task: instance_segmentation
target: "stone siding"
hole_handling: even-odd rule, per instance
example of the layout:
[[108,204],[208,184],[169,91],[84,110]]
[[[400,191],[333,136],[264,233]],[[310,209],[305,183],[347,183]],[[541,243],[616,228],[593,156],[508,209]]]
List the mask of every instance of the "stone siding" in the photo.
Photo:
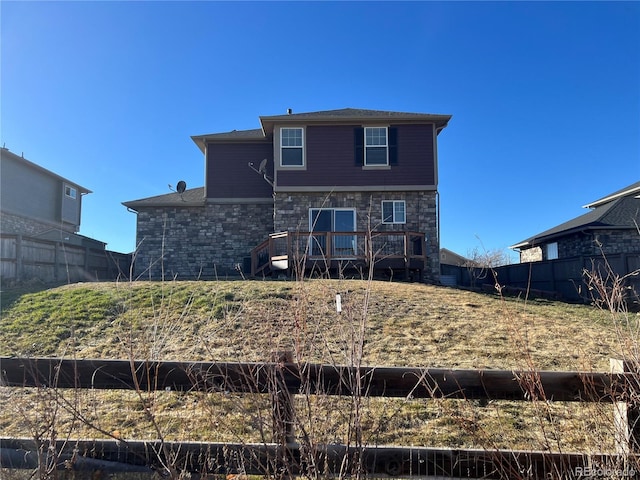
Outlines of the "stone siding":
[[541,247],[535,247],[527,249],[520,251],[520,262],[523,263],[538,261],[542,261],[543,257]]
[[[557,239],[558,249],[558,255],[559,259],[580,256],[598,256],[602,254],[640,253],[640,234],[637,230],[629,229],[620,229],[616,230],[598,230],[597,232],[579,233],[569,235]],[[520,262],[527,262],[547,260],[546,248],[546,244],[542,247],[535,247],[521,251],[520,256]]]
[[0,232],[8,234],[20,234],[28,236],[36,236],[52,230],[64,230],[73,233],[73,229],[67,228],[70,226],[64,223],[56,224],[44,221],[39,221],[34,219],[3,212],[0,216]]
[[586,234],[575,234],[558,240],[559,257],[564,258],[583,255],[586,256],[592,255],[596,256],[601,254],[640,253],[640,234],[637,230],[629,229],[625,230],[600,230]]
[[137,251],[135,257],[135,275],[141,278],[164,279],[192,279],[197,278],[208,279],[230,275],[239,275],[236,265],[241,267],[245,275],[249,274],[244,263],[253,248],[265,240],[273,230],[273,204],[220,204],[209,203],[198,207],[158,207],[139,209],[137,221]]
[[[350,192],[318,193],[278,193],[275,197],[275,231],[309,231],[309,208],[356,208],[356,230],[367,231],[371,229],[377,231],[413,231],[426,233],[427,265],[424,272],[426,280],[436,282],[439,276],[439,252],[436,193],[431,191],[425,192]],[[382,200],[406,200],[406,224],[382,224]]]

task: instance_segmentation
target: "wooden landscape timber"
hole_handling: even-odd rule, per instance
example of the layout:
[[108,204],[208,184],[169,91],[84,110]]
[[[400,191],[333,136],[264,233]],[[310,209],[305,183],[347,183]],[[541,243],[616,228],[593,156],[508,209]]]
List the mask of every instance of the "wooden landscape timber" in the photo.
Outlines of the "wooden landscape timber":
[[[529,372],[525,371],[363,366],[359,368],[340,365],[282,363],[226,362],[201,362],[44,358],[0,357],[1,383],[7,386],[74,388],[163,390],[212,392],[269,393],[276,370],[290,393],[298,393],[303,385],[314,394],[337,395],[350,395],[354,393],[350,379],[360,374],[362,389],[359,395],[393,397],[505,400],[523,400],[540,399],[569,402],[611,402],[622,396],[628,387],[638,387],[636,377],[630,373],[567,372],[551,371]],[[524,383],[535,386],[534,390],[523,388]]]
[[[265,363],[199,362],[0,357],[1,385],[8,387],[32,387],[57,389],[115,389],[197,391],[213,394],[225,392],[271,394],[274,427],[273,443],[218,443],[112,439],[108,440],[54,439],[37,441],[21,438],[0,438],[0,467],[13,469],[34,468],[46,463],[49,469],[115,472],[167,472],[169,467],[175,471],[188,472],[195,478],[213,474],[253,474],[285,479],[298,475],[343,477],[360,468],[368,475],[503,479],[508,478],[580,478],[594,476],[584,472],[616,471],[634,475],[639,463],[637,429],[632,422],[638,409],[632,399],[637,398],[637,374],[617,373],[440,369],[400,367],[352,367],[336,365],[298,364],[288,361],[293,357],[285,355],[273,357],[285,360]],[[624,415],[616,418],[616,443],[621,442],[616,454],[595,453],[591,454],[541,451],[458,449],[420,447],[318,444],[294,437],[292,396],[298,393],[330,395],[501,400],[585,402],[603,402],[625,406]],[[358,393],[351,387],[357,384],[362,386]]]
[[[277,444],[260,444],[144,441],[136,440],[69,440],[37,444],[31,439],[0,439],[0,463],[4,468],[25,469],[38,467],[38,455],[55,455],[58,469],[72,471],[131,472],[149,473],[162,471],[165,465],[172,464],[181,471],[189,472],[192,479],[217,474],[277,475],[279,471],[286,470],[287,475],[309,474],[309,469],[315,469],[314,473],[322,475],[337,475],[351,471],[350,461],[361,454],[367,475],[435,477],[440,478],[481,478],[486,479],[523,478],[538,479],[575,477],[559,472],[576,472],[575,478],[581,478],[581,472],[612,470],[631,472],[630,457],[614,455],[593,455],[523,451],[495,451],[472,449],[451,449],[416,447],[399,447],[383,446],[358,448],[341,445],[315,445],[315,466],[304,461],[303,446],[296,444],[281,446]],[[290,460],[286,466],[277,464],[284,448]],[[171,458],[165,458],[165,452],[170,452]]]

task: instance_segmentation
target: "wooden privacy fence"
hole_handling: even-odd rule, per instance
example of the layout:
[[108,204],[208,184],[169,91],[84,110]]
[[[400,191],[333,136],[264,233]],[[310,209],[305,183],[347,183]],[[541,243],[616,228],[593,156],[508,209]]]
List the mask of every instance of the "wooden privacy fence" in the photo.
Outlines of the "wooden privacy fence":
[[119,253],[101,249],[21,235],[3,234],[0,237],[0,276],[3,282],[16,281],[26,281],[36,279],[46,283],[55,282],[68,282],[106,280],[113,280],[122,275],[128,276],[131,263],[131,255]]
[[570,301],[591,301],[591,293],[585,281],[584,272],[595,272],[600,278],[607,279],[613,273],[621,278],[627,276],[625,283],[636,295],[640,294],[640,258],[640,253],[622,253],[620,254],[607,254],[606,258],[602,256],[580,256],[551,260],[521,263],[496,267],[492,269],[441,264],[441,274],[451,278],[459,286],[482,288],[485,284],[492,290],[497,280],[507,294],[509,290],[534,293],[538,296],[550,296]]
[[[598,477],[588,473],[617,472],[623,478],[635,476],[638,463],[637,393],[640,389],[637,375],[623,371],[621,362],[613,361],[613,373],[442,369],[438,368],[356,367],[289,362],[290,356],[268,363],[143,361],[0,357],[1,384],[7,387],[36,387],[50,389],[120,389],[196,391],[212,394],[228,392],[270,394],[272,399],[273,442],[257,444],[241,443],[168,442],[157,440],[35,440],[0,438],[0,466],[7,468],[36,468],[47,462],[60,469],[116,471],[140,471],[171,470],[188,472],[194,476],[224,473],[260,474],[283,478],[297,475],[347,476],[357,468],[371,476],[437,476],[441,478],[535,479],[560,478],[564,479]],[[417,447],[387,447],[332,444],[318,445],[294,437],[292,396],[299,393],[374,397],[427,398],[583,402],[609,402],[615,405],[618,454],[577,454],[540,451],[455,449]]]

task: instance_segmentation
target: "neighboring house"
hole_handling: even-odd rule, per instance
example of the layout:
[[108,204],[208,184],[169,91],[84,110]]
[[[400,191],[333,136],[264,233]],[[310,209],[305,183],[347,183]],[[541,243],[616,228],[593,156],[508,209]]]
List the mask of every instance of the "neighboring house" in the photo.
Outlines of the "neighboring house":
[[440,265],[448,265],[464,267],[476,266],[476,262],[445,248],[440,248]]
[[80,230],[81,218],[82,197],[91,191],[32,162],[3,147],[0,151],[0,212],[0,234],[17,234],[55,241],[61,241],[77,245],[84,245],[88,243],[93,247],[104,248],[105,244],[76,234]]
[[205,156],[205,187],[123,203],[126,207],[137,212],[137,235],[136,272],[153,278],[172,276],[189,277],[211,277],[241,270],[245,273],[266,274],[277,268],[291,268],[300,255],[310,262],[305,267],[320,263],[332,268],[367,265],[373,259],[376,267],[418,270],[428,279],[436,280],[439,273],[437,136],[447,125],[452,116],[352,109],[258,117],[262,128],[191,137]]
[[578,256],[596,256],[604,254],[640,253],[640,181],[584,206],[592,211],[509,247],[520,252],[520,262],[526,262],[549,260]]
[[72,181],[60,176],[10,151],[3,147],[0,151],[0,263],[0,280],[5,284],[35,280],[43,282],[71,282],[113,278],[129,271],[130,256],[105,250],[105,243],[79,234],[83,196],[92,192]]

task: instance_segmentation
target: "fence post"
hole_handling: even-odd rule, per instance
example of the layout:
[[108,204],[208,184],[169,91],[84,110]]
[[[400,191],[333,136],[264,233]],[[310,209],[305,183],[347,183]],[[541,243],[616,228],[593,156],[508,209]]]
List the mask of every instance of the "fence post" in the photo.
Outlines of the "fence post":
[[15,239],[16,243],[16,281],[21,281],[23,278],[23,255],[22,242],[23,238],[21,234],[17,234]]
[[292,396],[289,392],[284,377],[284,363],[293,363],[293,352],[289,351],[277,351],[272,353],[272,361],[276,362],[273,372],[273,378],[271,388],[272,411],[273,429],[273,442],[278,445],[278,451],[276,461],[276,478],[281,479],[285,479],[292,478],[291,471],[293,457],[289,447],[295,442],[294,433],[294,409]]
[[[636,402],[637,396],[634,391],[637,383],[635,379],[630,385],[627,381],[623,384],[624,388],[624,401],[617,402],[613,402],[614,414],[614,433],[615,447],[618,454],[625,455],[640,452],[640,405]],[[628,363],[621,359],[610,358],[611,373],[616,374],[631,372]]]
[[59,268],[61,253],[60,254],[61,243],[59,242],[55,242],[54,251],[54,268],[53,277],[56,282],[59,278]]

